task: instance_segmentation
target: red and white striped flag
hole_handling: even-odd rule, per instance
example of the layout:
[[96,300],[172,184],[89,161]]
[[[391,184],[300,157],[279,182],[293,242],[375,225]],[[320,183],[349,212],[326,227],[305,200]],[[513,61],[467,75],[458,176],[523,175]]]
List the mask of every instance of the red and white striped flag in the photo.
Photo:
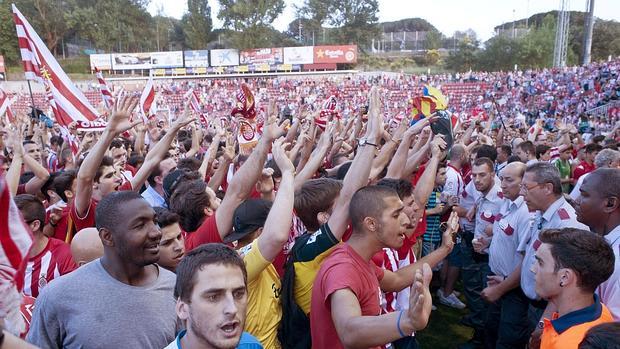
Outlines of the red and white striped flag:
[[142,113],[144,122],[146,124],[148,120],[151,115],[151,107],[155,99],[155,91],[153,83],[153,78],[150,76],[143,90],[141,95],[139,105],[140,103],[140,109]]
[[78,155],[79,147],[79,143],[77,139],[77,137],[70,133],[69,129],[64,126],[60,126],[60,131],[63,138],[69,145],[74,158]]
[[13,114],[11,106],[8,106],[6,110],[6,115],[10,124],[14,123],[16,120],[15,115]]
[[6,94],[0,87],[0,116],[4,115],[7,110],[12,102],[11,101],[9,98],[8,94]]
[[206,116],[202,113],[202,110],[199,99],[196,93],[193,89],[191,89],[185,94],[185,98],[188,99],[189,97],[189,105],[193,112],[197,114],[202,125],[206,128],[208,127],[208,120]]
[[25,325],[19,311],[19,302],[21,299],[20,293],[24,285],[25,270],[29,252],[33,242],[33,237],[28,227],[24,222],[19,211],[12,198],[7,184],[3,175],[0,178],[0,313],[4,313],[13,333],[21,333],[25,327]]
[[96,76],[98,80],[103,101],[107,109],[109,109],[113,106],[114,102],[114,99],[101,71],[100,71],[95,67]]
[[57,120],[71,119],[73,121],[92,121],[98,118],[99,115],[95,108],[90,104],[84,95],[71,81],[65,73],[39,36],[25,18],[15,5],[12,5],[13,17],[15,22],[21,56],[26,79],[33,80],[46,84],[50,87],[51,93],[55,101],[60,118],[57,115]]

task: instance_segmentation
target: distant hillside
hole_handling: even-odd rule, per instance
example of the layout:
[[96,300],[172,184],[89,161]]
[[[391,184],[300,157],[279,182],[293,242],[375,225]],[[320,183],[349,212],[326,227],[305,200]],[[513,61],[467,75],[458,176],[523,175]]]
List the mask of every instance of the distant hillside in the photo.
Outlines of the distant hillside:
[[[548,15],[554,16],[552,17],[557,19],[558,11],[555,10],[547,12],[534,14],[527,19],[527,25],[530,27],[539,27],[542,23],[544,18]],[[515,27],[526,27],[526,19],[524,18],[514,21],[506,22],[495,27],[494,29],[497,30],[504,28],[512,28],[514,22]],[[577,11],[570,11],[570,20],[571,24],[576,24],[582,26],[584,20],[585,12]],[[600,19],[596,19],[596,21],[600,21]]]
[[404,31],[408,32],[421,31],[419,32],[428,31],[434,31],[438,32],[438,29],[430,23],[424,19],[420,18],[408,18],[397,21],[389,22],[383,22],[378,24],[382,31],[386,33],[393,32],[399,32]]

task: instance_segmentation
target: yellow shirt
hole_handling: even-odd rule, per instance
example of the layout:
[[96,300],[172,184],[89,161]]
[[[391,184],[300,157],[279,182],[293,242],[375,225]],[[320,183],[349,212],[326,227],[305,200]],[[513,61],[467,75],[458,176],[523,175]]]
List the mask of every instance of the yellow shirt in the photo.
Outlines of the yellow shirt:
[[331,254],[334,248],[339,242],[333,235],[328,225],[324,224],[315,232],[311,234],[302,246],[295,246],[291,254],[293,261],[293,266],[295,271],[294,294],[296,304],[303,310],[306,315],[310,313],[313,283],[324,259]]
[[312,293],[313,284],[317,274],[321,266],[322,261],[332,253],[335,246],[322,253],[312,260],[307,262],[294,262],[295,274],[295,288],[294,292],[296,302],[306,315],[310,313]]
[[256,337],[263,345],[265,348],[276,349],[280,348],[280,344],[277,338],[277,332],[282,316],[282,311],[280,302],[281,282],[278,274],[274,266],[262,256],[259,250],[258,241],[256,238],[251,244],[240,249],[239,252],[243,258],[246,266],[248,277],[248,305],[245,330]]

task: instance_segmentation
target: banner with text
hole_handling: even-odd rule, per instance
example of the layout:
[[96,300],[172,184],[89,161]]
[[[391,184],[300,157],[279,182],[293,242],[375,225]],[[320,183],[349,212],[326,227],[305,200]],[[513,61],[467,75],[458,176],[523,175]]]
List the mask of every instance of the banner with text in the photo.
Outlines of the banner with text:
[[303,46],[301,47],[286,47],[283,49],[284,57],[284,63],[289,64],[313,64],[313,46]]
[[283,48],[264,48],[262,49],[257,49],[245,50],[240,52],[240,65],[267,64],[278,64],[283,63]]
[[356,63],[358,54],[357,49],[357,45],[339,45],[337,46],[314,46],[314,63]]
[[190,51],[184,51],[185,67],[209,67],[209,50],[192,50]]
[[151,53],[146,52],[144,53],[133,53],[113,54],[113,60],[112,65],[114,70],[122,70],[145,69],[151,69]]
[[170,68],[183,67],[183,51],[172,51],[168,52],[151,52],[151,64],[152,68]]
[[220,66],[235,66],[239,65],[239,54],[238,50],[234,49],[215,49],[210,51],[211,59],[211,66],[217,67]]
[[111,59],[112,59],[110,54],[91,54],[90,57],[90,67],[94,72],[95,68],[96,68],[100,70],[111,70],[112,68],[112,63]]

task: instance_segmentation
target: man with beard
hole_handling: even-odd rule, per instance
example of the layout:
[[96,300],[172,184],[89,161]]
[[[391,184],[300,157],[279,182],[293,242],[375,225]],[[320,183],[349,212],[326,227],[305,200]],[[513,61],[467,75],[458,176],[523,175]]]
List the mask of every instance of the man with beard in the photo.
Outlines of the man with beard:
[[461,273],[464,287],[464,293],[470,313],[467,318],[474,329],[473,339],[458,348],[470,348],[480,344],[484,337],[485,321],[487,309],[487,305],[480,295],[486,286],[487,278],[490,272],[489,263],[488,246],[492,236],[493,224],[503,199],[499,183],[495,182],[494,161],[486,157],[479,157],[472,163],[472,181],[478,194],[474,208],[468,212],[467,219],[475,221],[475,227],[473,232],[462,232],[462,258],[463,264]]
[[177,326],[173,293],[175,275],[155,264],[159,258],[159,245],[162,234],[155,222],[155,213],[148,203],[136,192],[124,191],[109,194],[100,201],[96,209],[96,223],[104,248],[104,256],[53,282],[43,289],[37,300],[27,341],[44,348],[144,348],[161,349],[174,339]]
[[253,337],[243,330],[245,325],[246,313],[248,303],[247,274],[243,259],[232,249],[222,244],[205,244],[189,252],[177,267],[177,278],[173,296],[177,297],[176,312],[178,317],[186,323],[186,330],[181,331],[175,340],[164,349],[263,349],[262,345]]
[[612,247],[615,257],[615,264],[614,271],[610,278],[598,287],[597,292],[601,300],[608,308],[616,321],[620,321],[620,185],[620,169],[602,168],[592,172],[585,178],[580,190],[580,196],[576,201],[576,214],[579,221],[589,226],[591,231],[604,237]]

